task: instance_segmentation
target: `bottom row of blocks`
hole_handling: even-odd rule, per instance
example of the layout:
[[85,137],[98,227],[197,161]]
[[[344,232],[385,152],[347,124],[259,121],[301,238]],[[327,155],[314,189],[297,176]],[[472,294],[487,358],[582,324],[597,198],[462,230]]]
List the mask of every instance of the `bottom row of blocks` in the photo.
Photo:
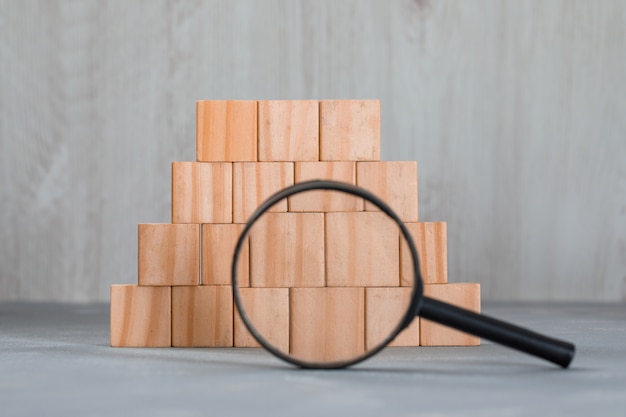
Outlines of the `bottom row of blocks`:
[[[111,347],[259,347],[257,343],[247,330],[233,306],[232,287],[226,286],[154,287],[130,285],[112,285],[111,290]],[[324,314],[323,310],[342,309],[352,299],[365,314],[344,320],[348,328],[342,330],[339,321],[333,322],[331,331],[337,335],[337,340],[354,329],[362,328],[352,349],[344,339],[341,348],[355,351],[369,349],[392,331],[405,307],[412,288],[358,288],[292,288],[292,306],[287,288],[240,288],[240,295],[249,316],[254,315],[256,328],[277,347],[287,351],[290,345],[290,315],[308,317],[311,313]],[[420,318],[399,334],[389,346],[458,346],[479,345],[481,339]],[[424,295],[474,311],[480,312],[480,285],[475,283],[425,284]],[[305,331],[310,335],[296,338],[292,334],[291,351],[309,359],[306,350],[313,348],[319,336],[305,319],[302,324],[292,325],[291,332]],[[338,314],[347,317],[351,313],[347,310]]]

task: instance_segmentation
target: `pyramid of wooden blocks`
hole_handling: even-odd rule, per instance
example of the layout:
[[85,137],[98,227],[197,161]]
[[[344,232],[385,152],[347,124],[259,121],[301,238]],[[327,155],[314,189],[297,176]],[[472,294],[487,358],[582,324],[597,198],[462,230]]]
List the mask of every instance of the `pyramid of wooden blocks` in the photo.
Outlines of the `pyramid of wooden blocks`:
[[[231,262],[235,245],[249,216],[270,195],[292,184],[315,179],[335,180],[363,187],[383,199],[403,220],[417,246],[426,295],[475,311],[480,311],[480,284],[448,283],[446,223],[418,221],[418,177],[416,161],[380,161],[380,102],[376,100],[290,100],[234,101],[197,101],[196,161],[171,163],[171,224],[140,224],[138,228],[138,284],[111,286],[111,345],[118,347],[259,347],[234,307],[231,280]],[[414,275],[410,252],[395,223],[373,205],[350,195],[326,191],[314,191],[293,196],[272,207],[255,225],[244,244],[237,268],[241,300],[257,331],[276,348],[308,361],[349,359],[381,344],[395,331],[410,302]],[[416,319],[388,345],[393,346],[478,345],[479,339],[422,319]]]

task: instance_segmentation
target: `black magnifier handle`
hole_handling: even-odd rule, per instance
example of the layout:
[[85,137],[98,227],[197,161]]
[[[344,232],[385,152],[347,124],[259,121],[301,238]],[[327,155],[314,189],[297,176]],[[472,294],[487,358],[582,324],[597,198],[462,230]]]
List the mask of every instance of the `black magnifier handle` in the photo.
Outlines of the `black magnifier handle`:
[[527,353],[544,359],[567,368],[574,357],[575,347],[572,343],[548,337],[518,326],[442,302],[425,296],[422,305],[418,313],[421,317],[453,328]]

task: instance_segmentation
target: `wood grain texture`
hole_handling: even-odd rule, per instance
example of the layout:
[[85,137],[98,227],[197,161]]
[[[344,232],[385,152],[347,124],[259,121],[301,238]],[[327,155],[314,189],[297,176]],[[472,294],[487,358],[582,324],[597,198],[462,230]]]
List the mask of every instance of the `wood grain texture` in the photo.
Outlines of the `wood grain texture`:
[[320,104],[320,160],[329,161],[350,161],[357,160],[376,161],[380,159],[381,140],[380,133],[380,100],[322,100]]
[[[254,328],[260,333],[263,338],[273,346],[286,353],[289,353],[289,325],[290,321],[289,304],[289,288],[240,288],[239,293],[244,310]],[[234,332],[234,347],[261,347],[247,329],[235,307]]]
[[448,222],[450,278],[459,281],[480,280],[485,300],[626,300],[626,82],[626,7],[622,0],[432,1],[276,1],[272,0],[133,2],[34,0],[0,2],[0,300],[108,301],[110,284],[136,281],[137,223],[170,223],[170,162],[195,160],[196,101],[200,99],[326,99],[381,98],[381,157],[385,160],[417,160],[420,166],[420,220]]
[[232,163],[190,162],[172,162],[172,223],[231,223],[233,216],[233,167]]
[[257,161],[257,101],[241,100],[199,100],[196,104],[196,160],[207,162]]
[[[232,259],[239,236],[243,230],[244,224],[202,224],[202,285],[232,285],[231,274]],[[237,272],[238,284],[241,288],[249,286],[249,241],[245,241],[239,260]]]
[[181,286],[172,288],[172,346],[179,347],[233,347],[233,310],[232,287],[228,286]]
[[110,344],[114,347],[171,347],[171,287],[142,287],[134,285],[112,285],[110,289]]
[[[390,336],[403,319],[408,310],[411,299],[412,288],[404,287],[369,287],[365,289],[365,346],[367,350],[373,349],[380,345],[386,338]],[[399,333],[393,341],[388,344],[388,346],[419,346],[420,335],[419,318],[416,317],[410,325]]]
[[[357,186],[367,189],[385,201],[404,222],[418,222],[418,182],[417,163],[413,161],[387,161],[385,162],[357,162],[356,166],[357,172]],[[380,210],[371,203],[365,202],[365,211],[375,211]]]
[[334,212],[325,214],[326,264],[326,285],[330,287],[339,286],[399,286],[399,260],[400,256],[399,227],[382,212]]
[[[405,224],[417,248],[422,278],[425,284],[443,284],[448,282],[447,233],[447,226],[445,222],[420,222],[418,223],[407,223]],[[401,237],[400,268],[400,275],[401,285],[406,286],[414,286],[414,274],[411,255],[404,238]]]
[[321,287],[325,285],[325,250],[324,213],[272,213],[268,212],[261,217],[250,230],[250,287]]
[[258,161],[319,161],[319,103],[314,100],[263,100],[258,103],[259,128],[258,133]]
[[365,311],[364,288],[290,288],[290,349],[293,356],[306,361],[333,361],[348,360],[365,352],[365,329],[364,325]]
[[198,285],[200,273],[200,226],[192,224],[138,224],[138,285],[172,286],[179,285]]
[[[308,212],[355,211],[363,211],[363,199],[337,192],[327,191],[312,191],[300,194],[288,198],[288,209],[292,212]],[[313,180],[331,180],[343,182],[356,185],[356,167],[355,162],[349,161],[341,161],[329,162],[320,161],[316,162],[295,162],[295,183]]]
[[[245,163],[233,163],[233,222],[238,223],[246,223],[249,217],[258,207],[262,203],[273,194],[286,187],[293,184],[294,178],[294,168],[292,162],[271,162]],[[288,208],[288,201],[285,199],[273,206],[269,211],[274,212],[286,212]]]
[[[447,284],[438,284],[424,285],[424,295],[474,312],[480,313],[481,309],[481,303],[480,284],[476,283],[451,283]],[[480,345],[480,338],[469,334],[458,331],[431,321],[420,318],[420,346],[476,346]]]

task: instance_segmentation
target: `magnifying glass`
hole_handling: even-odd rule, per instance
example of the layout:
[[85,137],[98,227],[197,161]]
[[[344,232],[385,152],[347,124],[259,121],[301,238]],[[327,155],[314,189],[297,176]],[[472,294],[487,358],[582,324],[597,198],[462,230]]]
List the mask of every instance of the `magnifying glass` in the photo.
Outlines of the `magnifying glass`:
[[[316,180],[295,184],[272,195],[252,214],[239,237],[234,253],[231,274],[236,311],[235,328],[235,344],[239,346],[260,346],[289,363],[305,368],[329,369],[346,367],[367,359],[387,346],[407,344],[416,333],[411,323],[419,316],[426,319],[530,354],[567,368],[574,357],[575,347],[572,343],[547,336],[425,296],[416,246],[402,220],[384,201],[365,189],[343,182]],[[398,253],[402,247],[407,248],[411,258],[403,260],[411,272],[402,275]],[[290,207],[288,212],[277,211],[278,207]]]

